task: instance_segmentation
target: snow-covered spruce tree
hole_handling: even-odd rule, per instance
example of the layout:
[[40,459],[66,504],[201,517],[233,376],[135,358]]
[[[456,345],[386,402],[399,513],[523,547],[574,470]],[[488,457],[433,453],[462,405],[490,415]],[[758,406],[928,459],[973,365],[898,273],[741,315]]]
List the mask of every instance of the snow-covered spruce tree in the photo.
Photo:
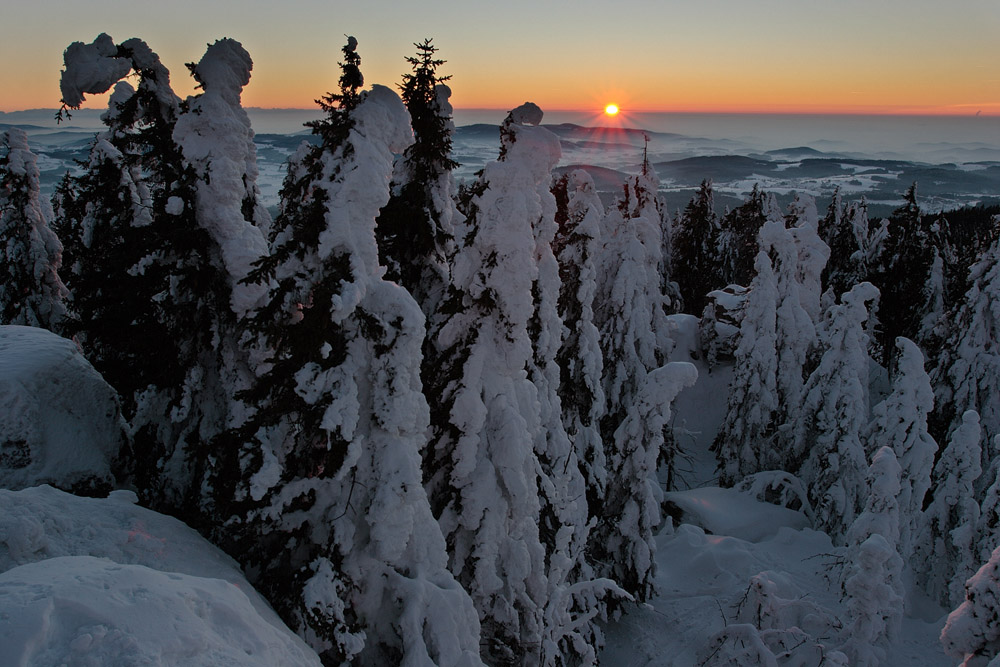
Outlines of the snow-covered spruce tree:
[[356,39],[348,38],[339,92],[323,98],[324,119],[312,124],[322,143],[302,150],[290,166],[284,187],[272,254],[258,262],[246,281],[271,287],[266,302],[245,321],[270,357],[244,398],[255,411],[241,428],[230,431],[221,444],[213,487],[225,517],[215,532],[285,619],[332,665],[350,659],[359,664],[478,664],[478,624],[470,600],[448,571],[445,545],[421,485],[420,457],[429,419],[419,377],[424,317],[407,291],[383,279],[374,232],[376,214],[388,199],[393,156],[407,147],[412,139],[405,107],[391,90],[377,85],[363,94]]
[[878,342],[882,355],[883,366],[891,366],[896,336],[903,336],[913,339],[917,337],[925,312],[926,301],[925,288],[933,262],[933,240],[916,201],[916,183],[908,188],[904,196],[904,204],[895,210],[890,217],[876,277],[882,294],[879,316],[882,328]]
[[692,364],[684,362],[671,362],[646,374],[631,407],[624,420],[613,434],[608,453],[609,483],[601,516],[593,532],[597,537],[593,539],[591,549],[600,573],[614,580],[638,600],[648,600],[654,592],[654,578],[656,573],[654,529],[660,524],[662,491],[656,479],[657,459],[665,440],[665,430],[669,424],[672,402],[682,389],[694,385],[698,373]]
[[451,171],[458,165],[451,157],[453,131],[452,108],[448,100],[452,91],[444,84],[451,76],[438,76],[437,69],[446,62],[434,57],[438,49],[428,39],[415,44],[417,55],[405,58],[414,71],[403,76],[400,95],[409,112],[415,140],[396,163],[390,199],[380,212],[376,229],[381,262],[387,269],[386,277],[399,283],[411,293],[427,316],[431,317],[445,293],[449,278],[449,260],[454,251],[454,224],[458,214],[453,200],[454,182]]
[[868,420],[868,336],[863,327],[868,320],[867,304],[878,298],[878,290],[869,283],[861,283],[842,296],[842,303],[831,308],[822,346],[824,351],[818,366],[806,382],[803,402],[795,435],[791,467],[807,487],[816,516],[816,527],[829,533],[835,543],[841,541],[847,528],[856,516],[863,499],[866,458],[860,435]]
[[654,571],[652,529],[659,521],[658,495],[660,490],[653,477],[669,416],[669,404],[683,386],[694,382],[692,366],[659,368],[670,346],[658,271],[661,248],[659,216],[655,203],[655,176],[650,169],[626,182],[624,196],[609,211],[603,223],[603,245],[598,263],[598,289],[595,312],[604,360],[603,386],[606,403],[600,426],[607,458],[608,479],[601,511],[591,537],[591,550],[599,572],[613,579],[637,599],[644,600],[651,594]]
[[[586,648],[590,609],[578,610],[579,630],[570,614],[573,599],[566,583],[566,546],[584,526],[567,526],[553,535],[540,535],[540,522],[551,528],[562,483],[548,475],[553,463],[545,430],[554,408],[559,411],[551,374],[538,385],[543,369],[534,360],[544,330],[536,306],[540,303],[538,250],[542,238],[535,226],[554,215],[556,205],[549,191],[550,173],[560,154],[557,138],[539,126],[543,112],[529,102],[512,111],[502,126],[500,159],[486,165],[477,183],[468,190],[464,206],[467,219],[457,235],[461,241],[453,267],[453,286],[443,310],[444,319],[435,344],[441,352],[439,370],[428,387],[432,407],[433,440],[425,452],[425,477],[431,502],[448,543],[451,570],[472,596],[483,625],[482,655],[487,662],[550,664]],[[559,464],[576,466],[575,460],[563,458]],[[584,503],[582,483],[578,502]]]
[[671,345],[663,308],[664,297],[661,290],[658,272],[661,250],[660,219],[655,202],[655,176],[650,172],[629,179],[624,186],[623,195],[608,211],[602,223],[602,245],[597,261],[598,270],[595,321],[600,333],[604,364],[603,388],[607,403],[601,421],[601,433],[607,447],[618,427],[626,418],[634,398],[640,390],[646,373],[662,364]]
[[[79,341],[88,359],[118,392],[126,421],[134,420],[139,393],[151,386],[172,387],[182,380],[178,367],[148,353],[151,348],[167,359],[179,358],[178,344],[169,325],[164,327],[157,299],[164,291],[163,267],[153,262],[140,263],[147,255],[158,256],[146,246],[152,239],[152,203],[149,187],[142,177],[137,155],[127,156],[112,144],[110,134],[106,131],[94,140],[84,172],[75,182],[77,206],[63,208],[62,224],[74,233],[68,239],[74,260],[67,277],[74,296],[66,331]],[[124,97],[131,97],[135,92],[128,83],[121,83],[111,97],[112,108]],[[146,489],[156,485],[153,480],[142,478],[141,472],[136,485]],[[104,121],[114,123],[111,109]]]
[[747,200],[736,208],[729,211],[721,218],[718,247],[719,259],[724,284],[733,284],[748,285],[753,275],[754,258],[757,251],[757,236],[767,217],[767,195],[755,184]]
[[970,287],[952,320],[951,332],[938,359],[938,363],[932,374],[936,407],[931,431],[941,440],[958,423],[964,409],[974,409],[980,414],[983,433],[981,466],[987,469],[998,453],[989,446],[995,436],[1000,434],[1000,242],[995,242],[969,270]]
[[934,468],[932,498],[924,513],[922,528],[916,545],[914,562],[917,566],[917,581],[931,597],[945,606],[956,606],[962,598],[962,584],[974,571],[979,559],[976,549],[976,541],[980,507],[975,498],[974,486],[982,472],[980,465],[980,438],[981,432],[978,414],[972,410],[964,412],[962,423],[954,432]]
[[887,646],[892,636],[891,624],[900,622],[896,615],[901,616],[902,601],[899,595],[887,581],[891,576],[891,563],[899,557],[892,545],[881,534],[873,534],[857,547],[857,553],[853,560],[850,575],[844,583],[845,601],[851,621],[846,630],[848,638],[841,649],[850,659],[850,664],[866,667],[878,667],[887,656]]
[[868,279],[868,258],[867,254],[868,232],[867,202],[862,198],[859,202],[844,203],[838,186],[824,218],[819,223],[820,236],[830,249],[830,257],[823,273],[823,288],[832,290],[834,294],[841,294],[849,290],[855,285]]
[[842,595],[849,614],[848,639],[843,650],[853,659],[851,664],[876,666],[885,659],[889,646],[898,634],[903,614],[903,586],[902,577],[903,561],[897,550],[900,536],[900,507],[897,501],[900,491],[901,468],[891,446],[884,446],[875,453],[866,477],[867,497],[865,508],[848,529],[846,537],[847,549],[842,580]]
[[[1000,544],[1000,461],[995,460],[981,477],[979,486],[985,487],[980,505],[980,513],[976,533],[976,547],[980,560],[988,560],[989,556]],[[999,436],[994,436],[994,448],[1000,447]]]
[[707,302],[707,293],[724,285],[718,262],[720,223],[714,209],[714,198],[711,180],[703,180],[697,192],[678,217],[672,244],[674,273],[673,278],[678,284],[685,311],[691,313],[701,313]]
[[945,652],[953,658],[963,660],[962,667],[984,667],[988,664],[993,664],[1000,653],[1000,547],[997,547],[976,573],[965,582],[963,602],[950,613],[940,636]]
[[[81,224],[86,252],[81,252],[78,286],[92,285],[90,294],[79,297],[78,326],[86,348],[94,351],[95,365],[122,391],[135,437],[133,473],[147,503],[190,516],[207,512],[205,481],[213,454],[208,442],[229,425],[233,395],[247,379],[246,360],[237,340],[237,318],[262,297],[263,289],[238,284],[267,247],[256,221],[266,224],[266,213],[256,202],[256,165],[249,122],[240,106],[240,92],[249,79],[251,59],[236,41],[222,40],[210,46],[201,62],[189,67],[205,92],[181,103],[171,90],[168,71],[144,42],[134,38],[115,46],[110,37],[102,35],[91,45],[76,43],[66,49],[62,86],[64,105],[78,108],[85,93],[102,92],[133,70],[139,75],[138,89],[119,83],[104,117],[108,130],[96,142],[89,169],[80,186],[86,209]],[[118,352],[120,339],[158,325],[168,345],[160,349],[170,363],[158,358],[140,359],[137,369],[127,366],[137,353],[127,342]],[[111,269],[126,276],[113,290],[101,285],[99,255],[109,256]],[[94,245],[96,235],[115,244],[110,249]],[[123,319],[128,323],[123,332],[111,328]],[[126,286],[134,290],[123,298],[121,290]]]
[[75,251],[82,244],[81,233],[79,223],[82,217],[82,203],[79,198],[77,183],[70,171],[66,171],[56,187],[50,200],[53,213],[50,227],[57,237],[63,247],[62,256],[62,263],[60,267],[60,277],[71,293],[70,285],[73,276],[79,269],[75,256]]
[[[584,473],[593,471],[581,467],[580,454],[566,431],[559,391],[562,385],[562,371],[559,360],[565,328],[559,309],[562,287],[559,264],[552,247],[558,228],[555,220],[557,204],[551,193],[551,175],[535,186],[541,210],[531,225],[535,239],[534,258],[538,273],[531,289],[534,308],[527,329],[532,343],[532,359],[528,366],[528,377],[537,390],[541,432],[536,434],[535,449],[542,473],[539,477],[540,509],[539,534],[546,551],[549,592],[545,612],[545,627],[551,631],[544,641],[548,645],[542,657],[549,663],[596,663],[596,647],[604,639],[592,618],[605,612],[602,600],[608,593],[627,598],[608,581],[595,581],[591,566],[587,561],[587,547],[590,519]],[[596,329],[591,322],[592,343],[596,346],[592,353],[601,354]],[[516,129],[509,137],[512,142],[518,141]],[[501,128],[502,136],[508,128]]]
[[799,228],[786,229],[775,199],[772,195],[768,200],[768,221],[761,229],[761,244],[771,253],[775,272],[777,296],[776,312],[777,394],[779,409],[777,416],[781,428],[776,444],[784,464],[780,468],[787,468],[794,435],[792,426],[798,421],[798,412],[802,403],[805,369],[808,355],[816,343],[816,328],[810,310],[819,308],[819,275],[827,254],[825,246],[815,233],[814,211],[810,214],[805,204],[806,212],[799,215]]
[[887,446],[893,449],[902,471],[898,497],[900,518],[899,552],[907,560],[913,553],[915,540],[921,525],[923,503],[931,482],[931,472],[938,445],[927,431],[927,417],[933,407],[933,391],[923,365],[923,357],[918,346],[908,339],[901,337],[896,340],[898,356],[895,366],[891,394],[872,409],[872,418],[865,435],[866,449],[871,454],[878,448]]
[[802,399],[804,366],[807,354],[815,338],[815,330],[808,314],[803,308],[801,295],[799,246],[775,205],[769,208],[769,218],[759,232],[759,245],[766,257],[757,256],[757,270],[745,308],[727,417],[715,443],[720,463],[720,482],[731,486],[747,475],[766,470],[784,468],[791,455],[792,426]]
[[67,290],[58,274],[61,263],[62,246],[49,224],[52,215],[47,203],[40,199],[40,178],[36,156],[29,150],[26,134],[17,127],[0,134],[0,268],[0,324],[14,324],[39,327],[59,332],[66,313]]
[[719,481],[722,486],[731,486],[750,474],[779,467],[782,458],[775,449],[776,430],[779,425],[776,416],[779,410],[777,386],[777,337],[776,333],[777,285],[771,260],[766,250],[762,249],[756,258],[756,275],[750,285],[750,290],[746,300],[740,330],[740,341],[735,353],[734,374],[730,389],[726,416],[713,445],[718,459]]
[[603,217],[603,208],[592,179],[586,171],[575,170],[559,178],[554,189],[566,192],[565,219],[556,218],[559,223],[553,243],[553,250],[558,261],[561,284],[558,305],[559,314],[567,329],[557,356],[560,372],[559,396],[562,407],[564,427],[572,442],[585,483],[589,518],[598,515],[605,493],[607,478],[605,452],[599,426],[605,401],[601,380],[603,365],[599,332],[594,322],[594,304],[597,287],[597,261],[601,239],[600,224]]
[[818,230],[818,215],[814,198],[808,195],[797,195],[789,208],[788,223],[797,251],[797,267],[796,274],[802,307],[808,315],[812,323],[819,322],[821,315],[822,276],[831,254],[830,247],[820,238]]

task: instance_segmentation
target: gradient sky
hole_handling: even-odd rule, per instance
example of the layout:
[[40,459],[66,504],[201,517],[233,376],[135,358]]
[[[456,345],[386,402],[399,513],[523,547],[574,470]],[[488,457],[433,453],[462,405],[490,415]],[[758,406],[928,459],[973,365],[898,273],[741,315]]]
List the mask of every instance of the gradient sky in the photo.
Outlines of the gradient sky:
[[[628,111],[919,113],[1000,114],[1000,0],[658,0],[572,0],[508,0],[501,2],[425,0],[421,2],[300,0],[184,0],[3,0],[0,24],[0,111],[58,107],[58,82],[63,50],[71,41],[91,42],[102,30],[119,42],[134,36],[146,40],[171,71],[175,91],[184,96],[194,90],[183,63],[199,60],[207,43],[224,36],[240,40],[255,60],[254,76],[243,97],[245,106],[312,108],[314,99],[335,87],[344,33],[358,37],[366,83],[398,84],[414,42],[431,36],[447,63],[440,71],[453,75],[453,103],[460,108],[511,108],[528,99],[549,110],[599,109],[612,100]],[[105,106],[105,100],[96,97],[85,106]]]

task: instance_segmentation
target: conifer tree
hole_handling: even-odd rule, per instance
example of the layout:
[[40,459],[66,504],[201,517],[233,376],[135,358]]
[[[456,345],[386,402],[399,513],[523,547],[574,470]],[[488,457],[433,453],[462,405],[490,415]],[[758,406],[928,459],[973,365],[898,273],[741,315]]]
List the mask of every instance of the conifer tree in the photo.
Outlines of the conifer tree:
[[246,281],[270,288],[266,301],[244,321],[268,359],[250,389],[242,395],[254,412],[221,440],[213,487],[225,519],[215,531],[283,617],[331,664],[353,659],[360,664],[477,664],[479,627],[470,601],[448,572],[444,542],[421,485],[420,454],[430,418],[419,380],[420,350],[424,336],[423,317],[411,296],[396,284],[383,280],[374,233],[376,214],[388,199],[393,157],[412,141],[406,109],[395,93],[379,85],[363,93],[356,39],[350,37],[344,49],[339,91],[321,99],[326,118],[310,124],[320,139],[319,146],[303,147],[289,167],[275,229],[273,253],[258,261]]
[[896,363],[891,394],[872,409],[872,419],[866,434],[867,450],[870,454],[877,448],[885,446],[892,447],[902,471],[898,496],[900,519],[899,553],[908,559],[914,550],[914,542],[920,527],[924,499],[930,487],[930,476],[938,446],[927,430],[927,418],[933,406],[933,393],[929,379],[923,367],[923,356],[917,346],[908,339],[900,337],[895,341],[899,357]]
[[545,433],[559,415],[558,400],[551,400],[558,376],[535,355],[559,341],[551,323],[558,288],[551,292],[557,269],[544,256],[556,205],[548,189],[560,152],[557,137],[539,126],[543,112],[530,102],[512,111],[501,127],[501,158],[486,165],[477,183],[466,192],[465,222],[453,270],[454,281],[436,343],[442,355],[431,387],[433,439],[425,452],[425,470],[430,500],[448,542],[451,570],[473,598],[483,626],[483,656],[487,662],[553,664],[594,653],[589,641],[594,597],[581,594],[594,586],[582,582],[578,598],[568,587],[567,576],[574,560],[570,544],[584,527],[563,522],[564,481],[552,474],[562,465],[577,466]]
[[599,427],[605,400],[601,380],[603,365],[599,332],[594,321],[595,300],[597,287],[597,258],[600,251],[600,223],[603,216],[603,208],[590,175],[582,170],[574,170],[557,180],[555,189],[566,193],[565,217],[557,220],[559,224],[553,243],[553,250],[558,261],[561,286],[558,305],[559,314],[567,329],[557,356],[560,372],[559,394],[566,432],[571,439],[585,481],[589,517],[597,516],[605,493],[607,478],[605,451]]
[[808,315],[802,306],[798,244],[779,212],[772,210],[759,235],[760,251],[757,261],[757,275],[752,282],[741,324],[740,342],[736,354],[735,373],[727,416],[715,443],[720,462],[720,481],[730,486],[747,475],[766,470],[783,468],[790,457],[791,433],[803,392],[803,370],[807,353],[815,338],[815,330]]
[[453,202],[454,181],[451,172],[458,164],[451,157],[453,131],[452,108],[448,100],[452,91],[444,84],[452,77],[437,75],[437,69],[446,62],[434,56],[438,49],[427,39],[415,45],[418,54],[406,58],[413,71],[403,76],[400,95],[409,112],[415,140],[396,163],[390,200],[380,213],[376,230],[381,262],[387,267],[387,278],[397,282],[411,292],[426,315],[431,316],[444,296],[449,278],[449,260],[454,251],[454,226],[458,215]]
[[[1000,544],[1000,462],[994,461],[987,472],[979,479],[982,483],[978,486],[986,486],[980,505],[980,512],[976,533],[976,548],[980,560],[988,559],[990,555]],[[1000,436],[994,436],[994,448],[1000,447],[1000,442],[996,442]]]
[[733,284],[748,285],[752,278],[754,259],[757,249],[757,236],[767,217],[768,202],[766,194],[760,190],[759,185],[755,184],[747,200],[738,207],[727,212],[720,221],[719,245],[720,261],[722,277],[725,284]]
[[822,347],[824,351],[817,368],[810,376],[804,388],[804,399],[796,432],[791,466],[809,489],[810,501],[816,514],[816,527],[827,531],[835,541],[842,539],[845,531],[856,516],[862,502],[866,457],[860,437],[868,418],[868,336],[863,327],[868,320],[867,304],[878,298],[878,290],[869,283],[861,283],[842,296],[842,303],[831,308]]
[[1000,349],[996,346],[1000,335],[1000,258],[1000,244],[995,242],[969,270],[970,287],[952,319],[951,331],[938,358],[938,363],[932,375],[936,406],[931,432],[939,439],[944,438],[958,424],[965,409],[974,409],[980,414],[983,433],[981,467],[987,469],[998,453],[990,445],[994,437],[1000,433]]
[[777,386],[777,337],[776,330],[777,286],[772,263],[767,251],[762,248],[756,259],[756,275],[751,283],[741,322],[739,343],[735,352],[734,375],[730,388],[726,417],[713,444],[719,463],[719,483],[724,486],[732,486],[746,476],[763,470],[778,469],[782,460],[775,446],[776,430],[779,425],[776,416],[779,409]]
[[559,264],[552,246],[558,229],[555,219],[557,204],[551,192],[549,177],[535,186],[541,210],[532,225],[537,276],[531,287],[533,311],[527,327],[532,346],[532,357],[527,367],[529,379],[536,388],[541,430],[535,436],[535,449],[541,472],[539,479],[540,506],[539,533],[546,552],[549,593],[545,608],[546,640],[551,646],[542,656],[551,664],[562,662],[596,663],[596,650],[602,635],[597,626],[586,617],[604,613],[603,598],[609,593],[621,593],[607,582],[596,582],[586,552],[590,522],[584,478],[578,451],[565,429],[560,394],[562,375],[559,358],[566,327],[558,309],[562,290]]
[[957,605],[962,598],[962,585],[972,574],[979,559],[976,549],[976,529],[979,518],[979,504],[975,501],[974,484],[981,474],[980,422],[976,411],[970,410],[964,413],[961,424],[954,432],[934,468],[932,493],[933,499],[924,512],[924,519],[913,562],[918,565],[917,581],[931,597],[947,607]]
[[846,566],[842,582],[843,597],[850,616],[849,637],[844,650],[852,660],[852,664],[876,666],[884,660],[891,642],[898,636],[903,613],[902,559],[897,551],[900,534],[900,509],[897,499],[900,489],[901,468],[891,447],[886,445],[876,452],[866,477],[867,499],[864,510],[851,525],[846,534],[847,547]]
[[695,381],[689,370],[669,366],[659,369],[670,346],[658,271],[661,250],[660,217],[655,201],[656,183],[651,167],[626,183],[623,196],[609,211],[603,223],[604,241],[599,261],[596,321],[599,329],[604,360],[603,386],[606,404],[600,426],[606,449],[608,479],[602,511],[592,534],[591,542],[596,561],[604,564],[601,573],[614,579],[636,598],[644,601],[651,593],[654,574],[652,528],[659,520],[657,501],[659,489],[652,477],[669,415],[669,405],[681,388]]
[[825,216],[820,222],[820,236],[830,249],[830,257],[823,274],[823,288],[832,290],[834,294],[841,294],[850,290],[854,285],[869,279],[868,268],[867,243],[868,230],[867,203],[863,198],[857,202],[847,203],[843,201],[839,186],[835,191]]
[[[117,45],[105,34],[89,45],[74,43],[66,50],[62,86],[64,105],[77,108],[87,93],[102,92],[133,70],[140,76],[136,90],[124,83],[115,86],[104,120],[109,129],[96,142],[88,172],[81,181],[80,196],[86,202],[80,225],[83,241],[77,287],[90,293],[79,297],[77,329],[96,365],[123,394],[135,438],[133,471],[147,502],[158,508],[185,513],[191,521],[206,520],[208,489],[204,486],[212,453],[207,442],[227,427],[240,367],[247,365],[236,339],[236,319],[262,295],[237,284],[266,248],[261,231],[246,216],[264,211],[254,204],[255,157],[249,123],[238,101],[252,65],[248,54],[232,39],[211,45],[200,63],[189,67],[205,92],[181,104],[170,86],[169,73],[146,43],[134,38]],[[159,326],[168,365],[120,340]],[[122,280],[109,287],[97,273],[108,269]],[[94,246],[95,233],[112,247]]]
[[830,247],[820,238],[818,230],[818,216],[814,198],[808,195],[797,195],[789,208],[788,225],[797,250],[797,265],[796,274],[801,301],[801,305],[813,323],[819,322],[821,316],[822,274],[831,255]]
[[[81,209],[83,203],[80,199],[76,181],[73,177],[71,172],[67,170],[57,185],[51,198],[51,205],[53,213],[51,228],[63,246],[62,261],[60,268],[60,277],[70,290],[73,277],[79,270],[74,251],[82,245],[81,232],[79,222],[82,216]],[[80,162],[80,167],[86,163]]]
[[[169,387],[181,382],[173,363],[151,363],[149,348],[179,359],[178,341],[161,321],[161,312],[154,299],[163,292],[163,275],[159,264],[148,264],[141,273],[133,270],[147,251],[145,244],[151,239],[152,205],[151,194],[135,155],[127,155],[113,145],[110,129],[95,139],[82,175],[74,181],[77,207],[63,207],[62,225],[72,232],[69,238],[74,264],[68,276],[74,293],[73,306],[66,328],[81,344],[88,359],[118,392],[126,420],[134,420],[140,393],[150,386]],[[111,107],[135,93],[132,87],[123,81],[111,97]],[[157,484],[135,469],[141,487],[149,488]],[[112,108],[104,119],[113,126]]]
[[711,180],[705,179],[701,184],[697,192],[678,217],[673,242],[673,263],[676,268],[674,279],[678,285],[686,313],[701,313],[707,302],[707,295],[710,291],[724,286],[718,260],[720,224],[714,209],[714,198]]
[[1000,546],[992,552],[976,573],[964,583],[964,600],[948,616],[940,637],[946,654],[968,666],[993,663],[1000,652]]
[[879,343],[883,365],[889,366],[892,358],[894,341],[898,335],[916,339],[925,313],[926,300],[925,287],[933,262],[933,247],[930,231],[924,223],[920,208],[916,200],[916,183],[908,188],[904,196],[904,204],[895,210],[888,220],[887,232],[878,269],[878,279],[882,296],[879,317],[882,327]]
[[19,324],[59,331],[66,312],[67,290],[57,273],[61,263],[62,246],[49,226],[50,211],[40,198],[39,173],[36,156],[29,150],[26,134],[20,129],[12,128],[0,134],[0,268],[0,324]]
[[603,387],[607,403],[601,423],[601,432],[606,444],[610,442],[615,431],[626,418],[633,397],[638,393],[646,373],[661,365],[670,346],[669,335],[663,308],[664,297],[661,290],[658,271],[661,249],[659,215],[655,205],[655,183],[646,174],[629,178],[623,189],[623,195],[608,211],[602,224],[603,242],[598,261],[598,278],[595,320],[600,332],[604,363]]

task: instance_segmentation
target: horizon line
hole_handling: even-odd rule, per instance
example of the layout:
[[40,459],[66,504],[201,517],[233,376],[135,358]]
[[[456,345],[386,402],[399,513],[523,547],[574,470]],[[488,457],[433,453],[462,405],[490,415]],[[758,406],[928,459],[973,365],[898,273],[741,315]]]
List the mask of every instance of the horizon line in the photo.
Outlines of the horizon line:
[[[987,109],[973,111],[956,110],[894,109],[887,110],[865,109],[796,110],[780,109],[773,110],[751,109],[742,110],[676,109],[623,109],[621,113],[625,120],[630,115],[703,115],[726,116],[834,116],[923,117],[966,117],[970,118],[987,117],[991,118],[1000,117],[1000,109]],[[318,111],[318,107],[301,107],[257,106],[244,106],[246,110],[299,112]],[[542,108],[545,113],[599,114],[603,116],[602,110],[591,108]],[[454,112],[486,112],[505,113],[510,110],[503,107],[471,106],[469,107],[455,107]],[[0,110],[0,114],[43,112],[56,112],[60,107],[38,107],[25,109]],[[104,111],[107,107],[101,106],[70,110],[75,112],[84,111]]]

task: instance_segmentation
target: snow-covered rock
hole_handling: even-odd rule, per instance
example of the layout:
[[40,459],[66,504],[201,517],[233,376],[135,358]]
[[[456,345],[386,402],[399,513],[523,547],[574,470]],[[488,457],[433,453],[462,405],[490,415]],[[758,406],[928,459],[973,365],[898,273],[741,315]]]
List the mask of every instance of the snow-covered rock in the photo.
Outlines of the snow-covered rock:
[[10,325],[0,327],[0,481],[1,488],[16,489],[43,484],[78,490],[109,488],[115,483],[111,465],[127,440],[125,424],[121,416],[116,392],[85,359],[73,342],[39,328]]
[[108,665],[113,664],[258,665],[319,665],[318,658],[282,621],[246,580],[236,563],[180,521],[137,506],[132,491],[115,491],[106,499],[76,497],[45,485],[19,491],[0,490],[0,655],[16,664]]
[[320,665],[318,657],[311,655],[295,636],[268,623],[257,614],[245,593],[228,581],[158,571],[139,565],[126,565],[88,556],[54,558],[22,566],[0,575],[0,652],[6,664],[35,665],[103,665],[122,664],[231,666]]

